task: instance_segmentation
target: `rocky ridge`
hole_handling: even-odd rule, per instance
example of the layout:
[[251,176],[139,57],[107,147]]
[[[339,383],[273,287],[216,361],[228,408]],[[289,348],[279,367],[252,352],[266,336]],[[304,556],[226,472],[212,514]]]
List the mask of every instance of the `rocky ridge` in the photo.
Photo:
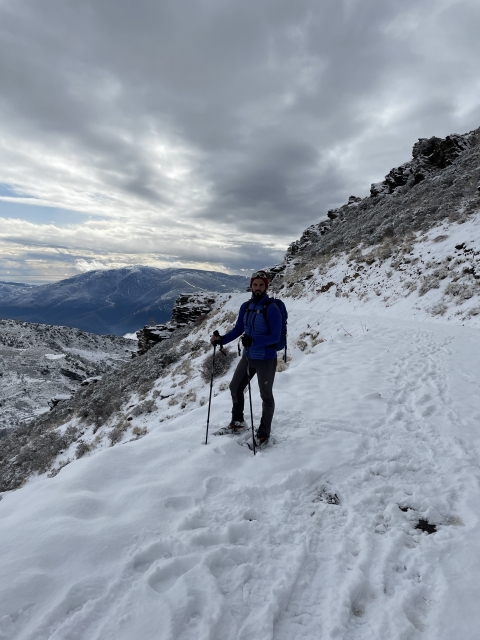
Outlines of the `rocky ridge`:
[[412,309],[423,310],[427,316],[465,322],[478,315],[480,241],[477,237],[478,214],[480,210],[480,129],[465,134],[419,140],[413,147],[412,160],[389,172],[383,182],[372,185],[370,197],[362,199],[352,196],[347,204],[328,212],[329,219],[308,227],[299,239],[290,245],[283,263],[275,268],[273,290],[284,296],[324,295],[331,299],[342,298],[358,309],[374,295],[379,298],[379,309],[391,309],[413,294],[408,303]]
[[312,225],[305,230],[300,238],[289,246],[285,260],[286,264],[297,266],[320,257],[328,257],[344,251],[363,250],[383,242],[392,245],[401,242],[413,232],[425,232],[442,222],[464,222],[471,213],[478,211],[480,204],[480,128],[463,135],[454,134],[444,139],[433,137],[429,139],[420,139],[413,147],[412,160],[390,171],[383,181],[372,185],[370,196],[362,199],[352,195],[345,205],[327,212],[328,219]]

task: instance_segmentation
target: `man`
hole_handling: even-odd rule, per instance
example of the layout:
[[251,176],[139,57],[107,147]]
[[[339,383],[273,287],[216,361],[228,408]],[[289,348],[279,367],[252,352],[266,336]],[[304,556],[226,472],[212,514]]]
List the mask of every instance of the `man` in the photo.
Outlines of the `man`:
[[226,345],[242,335],[243,353],[230,384],[232,400],[232,420],[226,429],[220,430],[219,435],[226,433],[235,433],[247,427],[244,417],[244,391],[248,384],[248,372],[251,379],[257,375],[262,404],[262,419],[254,437],[258,446],[266,445],[269,441],[275,405],[272,389],[277,365],[277,353],[276,346],[280,339],[282,324],[282,316],[276,304],[272,303],[267,293],[269,281],[265,271],[260,271],[253,274],[250,283],[252,298],[241,305],[236,323],[233,329],[224,336],[212,335],[211,344]]

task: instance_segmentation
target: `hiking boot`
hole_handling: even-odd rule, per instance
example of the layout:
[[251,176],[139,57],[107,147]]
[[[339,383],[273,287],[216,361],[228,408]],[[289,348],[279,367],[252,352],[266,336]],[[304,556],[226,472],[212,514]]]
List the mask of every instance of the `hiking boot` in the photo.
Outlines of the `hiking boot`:
[[233,435],[239,433],[245,429],[247,425],[245,421],[232,421],[227,427],[223,427],[212,434],[218,436],[223,435]]
[[248,427],[247,423],[243,420],[241,421],[232,421],[227,427],[233,431],[233,433],[237,433]]
[[266,445],[269,441],[269,436],[265,436],[259,433],[258,429],[255,433],[255,440],[256,446],[261,447]]

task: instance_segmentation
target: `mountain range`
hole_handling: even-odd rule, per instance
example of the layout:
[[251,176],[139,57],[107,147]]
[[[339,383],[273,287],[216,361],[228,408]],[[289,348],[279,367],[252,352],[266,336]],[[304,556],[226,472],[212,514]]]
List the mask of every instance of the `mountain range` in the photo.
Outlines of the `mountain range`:
[[181,294],[204,291],[213,292],[228,292],[244,290],[248,285],[248,278],[241,276],[224,274],[219,272],[172,268],[164,269],[142,266],[132,266],[118,269],[90,271],[58,282],[37,286],[0,282],[0,317],[44,324],[74,327],[89,333],[121,335],[136,331],[149,322],[161,323],[169,320],[175,299]]

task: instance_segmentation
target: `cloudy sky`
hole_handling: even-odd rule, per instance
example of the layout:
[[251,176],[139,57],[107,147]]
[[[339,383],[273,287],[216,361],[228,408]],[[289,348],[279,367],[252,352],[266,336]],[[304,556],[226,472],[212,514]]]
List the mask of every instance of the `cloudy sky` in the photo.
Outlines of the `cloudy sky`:
[[276,263],[304,228],[324,217],[328,208],[344,203],[350,195],[367,196],[371,182],[380,180],[390,169],[410,159],[412,144],[420,137],[461,133],[480,126],[480,2],[474,0],[81,0],[0,0],[0,280],[40,283],[55,280],[93,268],[139,264],[207,268],[235,273]]

